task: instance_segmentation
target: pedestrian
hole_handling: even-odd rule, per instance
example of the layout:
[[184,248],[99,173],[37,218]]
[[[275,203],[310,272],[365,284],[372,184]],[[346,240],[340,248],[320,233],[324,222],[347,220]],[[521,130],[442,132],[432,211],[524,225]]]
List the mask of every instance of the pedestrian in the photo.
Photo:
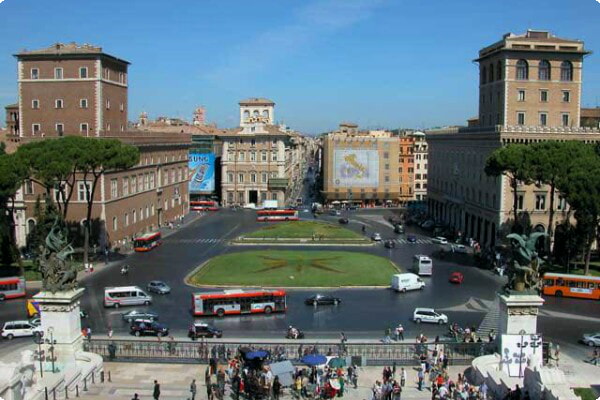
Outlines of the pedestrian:
[[134,393],[134,397],[130,400],[140,400],[139,395],[136,393]]
[[398,330],[399,336],[402,341],[404,341],[404,328],[401,323],[400,325],[399,323],[398,328]]
[[401,368],[400,379],[400,386],[403,387],[405,386],[406,381],[407,377],[407,373],[404,367]]
[[493,329],[492,328],[488,334],[488,339],[489,343],[492,343],[494,341],[495,337],[495,330]]
[[596,348],[595,348],[592,353],[592,357],[589,361],[590,363],[595,365],[597,366],[599,361],[600,355],[599,350]]
[[108,327],[108,332],[107,334],[109,339],[111,339],[113,335],[113,330],[111,326]]
[[157,380],[154,380],[153,397],[154,400],[158,400],[160,396],[160,386]]
[[241,379],[238,373],[236,373],[233,378],[231,383],[234,396],[234,399],[237,400],[239,399],[241,382]]
[[485,381],[484,381],[482,385],[480,386],[479,390],[481,394],[482,399],[485,400],[487,399],[488,386],[487,385]]
[[275,376],[272,386],[273,394],[273,399],[275,400],[279,400],[280,393],[281,387],[278,376]]
[[88,342],[91,342],[92,335],[92,331],[90,326],[89,325],[86,329],[86,335]]
[[424,378],[424,373],[423,368],[419,368],[417,376],[418,380],[418,390],[421,391],[422,391]]
[[191,400],[195,400],[195,397],[197,392],[196,379],[193,379],[190,385],[191,399]]

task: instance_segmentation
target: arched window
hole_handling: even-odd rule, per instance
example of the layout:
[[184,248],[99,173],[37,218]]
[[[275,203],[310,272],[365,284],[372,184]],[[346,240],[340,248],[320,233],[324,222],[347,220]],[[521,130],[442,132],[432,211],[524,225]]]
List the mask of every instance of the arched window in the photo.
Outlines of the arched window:
[[35,227],[36,223],[34,219],[31,219],[27,220],[27,234],[31,234],[33,231]]
[[523,60],[518,60],[516,64],[516,79],[521,80],[528,80],[528,65],[527,61]]
[[250,113],[249,110],[245,110],[243,114],[244,118],[246,119],[250,117]]
[[494,80],[494,65],[492,64],[490,64],[489,69],[489,82],[493,82]]
[[497,63],[497,70],[496,72],[497,76],[497,80],[501,80],[502,78],[502,63],[503,62],[499,61]]
[[561,64],[561,81],[572,81],[573,79],[573,66],[571,62],[569,61],[563,61]]
[[486,67],[483,67],[481,71],[481,84],[486,84],[487,75],[487,71]]
[[265,118],[269,118],[269,111],[267,110],[263,110],[262,115]]
[[256,117],[260,116],[259,115],[259,111],[258,110],[254,110],[253,112],[253,116]]
[[542,60],[539,62],[538,69],[538,79],[541,80],[547,81],[551,79],[551,68],[550,63],[546,60]]

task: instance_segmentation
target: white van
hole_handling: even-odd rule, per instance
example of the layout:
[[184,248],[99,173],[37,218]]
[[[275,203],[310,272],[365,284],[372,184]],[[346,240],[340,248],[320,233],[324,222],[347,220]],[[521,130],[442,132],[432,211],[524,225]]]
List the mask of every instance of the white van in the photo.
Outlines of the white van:
[[127,286],[125,287],[109,287],[105,288],[104,303],[104,307],[112,307],[117,308],[121,306],[138,305],[149,305],[152,301],[152,297],[147,294],[140,288],[136,286]]
[[425,275],[432,276],[433,264],[431,258],[427,256],[423,255],[414,255],[413,260],[412,271],[416,274],[421,276]]
[[403,274],[397,274],[393,275],[391,284],[391,288],[399,292],[405,292],[411,290],[422,290],[425,286],[425,282],[416,275],[412,273],[405,273]]

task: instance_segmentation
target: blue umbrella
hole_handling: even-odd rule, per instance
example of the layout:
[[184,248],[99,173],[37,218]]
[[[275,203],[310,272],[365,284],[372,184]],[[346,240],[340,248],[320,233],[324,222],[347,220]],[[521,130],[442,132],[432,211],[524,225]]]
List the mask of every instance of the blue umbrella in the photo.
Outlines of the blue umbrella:
[[268,357],[269,353],[267,351],[263,350],[258,350],[256,351],[252,351],[245,354],[245,358],[248,360],[256,359],[260,359]]
[[320,365],[326,363],[327,359],[325,356],[317,354],[310,354],[301,358],[301,362],[309,366],[315,366]]

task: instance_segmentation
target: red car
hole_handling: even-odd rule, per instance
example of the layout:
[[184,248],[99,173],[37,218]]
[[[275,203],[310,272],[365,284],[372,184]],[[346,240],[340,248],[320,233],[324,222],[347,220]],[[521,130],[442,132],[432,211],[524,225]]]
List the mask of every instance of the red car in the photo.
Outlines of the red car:
[[464,277],[462,273],[458,272],[454,272],[450,275],[449,282],[453,283],[460,284],[463,282]]

